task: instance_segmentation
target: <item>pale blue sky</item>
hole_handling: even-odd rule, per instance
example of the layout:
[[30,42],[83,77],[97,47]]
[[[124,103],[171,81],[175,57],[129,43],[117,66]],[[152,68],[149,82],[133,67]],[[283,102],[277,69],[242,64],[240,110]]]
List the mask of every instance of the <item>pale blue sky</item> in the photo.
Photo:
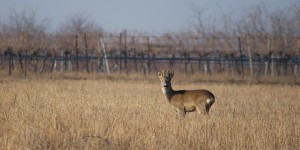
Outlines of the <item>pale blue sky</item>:
[[204,18],[220,18],[223,12],[229,12],[236,16],[240,15],[245,10],[250,9],[250,6],[256,5],[263,2],[271,9],[281,8],[282,10],[297,0],[1,0],[0,11],[0,20],[4,22],[13,10],[35,10],[40,18],[47,18],[49,21],[49,28],[56,29],[62,24],[63,24],[68,17],[81,14],[88,17],[106,31],[115,32],[121,31],[125,29],[132,31],[153,32],[176,31],[183,30],[190,27],[193,19],[193,8],[200,8],[204,10]]

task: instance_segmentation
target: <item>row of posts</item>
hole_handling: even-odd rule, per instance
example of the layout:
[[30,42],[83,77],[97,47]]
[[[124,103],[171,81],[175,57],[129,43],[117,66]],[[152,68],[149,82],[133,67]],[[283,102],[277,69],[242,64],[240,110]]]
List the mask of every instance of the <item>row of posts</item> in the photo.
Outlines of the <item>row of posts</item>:
[[[113,66],[113,70],[118,70],[119,73],[123,70],[122,61],[123,60],[124,69],[127,74],[129,69],[128,67],[127,34],[126,30],[124,33],[120,33],[119,40],[119,54],[122,55],[123,59],[118,59]],[[253,61],[253,57],[250,38],[248,37],[246,47],[242,47],[241,38],[238,38],[239,53],[240,55],[239,60],[236,58],[240,65],[241,74],[244,78],[244,73],[245,67],[244,69],[243,52],[243,48],[246,48],[248,53],[250,76],[255,76],[254,72]],[[104,70],[108,73],[110,73],[110,68],[109,62],[107,58],[107,54],[105,44],[101,35],[99,35],[98,49],[99,55],[98,63],[99,67],[98,67],[97,71]],[[143,59],[146,56],[145,63],[142,67],[144,73],[150,72],[150,65],[151,63],[150,54],[154,59],[156,55],[152,52],[149,37],[147,37],[146,40],[147,51],[146,53],[147,55],[142,55]],[[270,74],[275,77],[276,73],[277,59],[275,55],[271,54],[271,61],[265,61],[264,73],[266,77]],[[86,67],[86,72],[91,72],[90,63],[91,59],[90,58],[88,45],[87,38],[86,34],[83,35],[86,61],[85,69]],[[61,60],[61,72],[63,72],[67,65],[68,70],[73,70],[73,66],[70,60],[69,61],[62,50],[61,54],[61,58],[66,58],[65,60]],[[76,70],[78,71],[80,70],[79,59],[78,35],[75,35],[75,55],[76,59],[75,60]],[[211,74],[212,69],[209,60],[205,55],[206,58],[203,65],[204,71],[206,75]],[[185,72],[192,72],[192,68],[191,61],[189,61],[189,55],[184,56],[187,61],[185,63]],[[9,55],[9,74],[12,75],[13,61],[13,57]],[[293,68],[295,76],[298,76],[299,70],[299,64],[296,63]],[[271,41],[272,40],[268,39],[268,43],[267,50],[269,53],[271,50]],[[300,38],[297,43],[297,47],[300,55]],[[56,61],[54,61],[51,70],[56,70]],[[21,66],[25,64],[26,66],[26,59],[24,64],[22,60],[19,60]],[[154,65],[155,69],[157,69],[156,65],[154,60]],[[100,67],[105,66],[105,69]],[[240,66],[235,64],[233,66]],[[235,68],[231,67],[233,71]],[[174,64],[170,63],[170,66]],[[283,70],[287,70],[285,67]],[[174,58],[174,54],[172,57]],[[239,70],[239,68],[235,69]]]

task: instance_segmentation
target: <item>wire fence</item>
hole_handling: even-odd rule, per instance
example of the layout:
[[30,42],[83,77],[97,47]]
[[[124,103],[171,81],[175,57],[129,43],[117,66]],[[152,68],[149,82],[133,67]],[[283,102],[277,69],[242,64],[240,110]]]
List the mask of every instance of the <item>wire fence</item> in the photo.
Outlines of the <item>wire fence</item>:
[[175,55],[171,55],[171,57],[165,57],[150,55],[143,55],[129,56],[125,57],[121,55],[108,55],[105,57],[102,55],[97,56],[93,55],[85,56],[87,55],[66,55],[64,54],[60,56],[34,55],[2,55],[0,61],[0,68],[7,71],[10,76],[16,71],[25,75],[29,72],[40,73],[38,74],[58,72],[82,72],[94,73],[92,72],[101,73],[118,73],[123,72],[127,73],[134,72],[140,72],[146,75],[164,68],[170,68],[187,74],[202,73],[210,75],[225,73],[242,76],[290,76],[299,77],[300,69],[300,57],[289,57],[278,55],[272,55],[269,57],[259,57],[255,56],[251,57],[234,57],[210,56],[196,57],[186,56],[176,57]]
[[187,74],[202,73],[209,75],[220,74],[224,73],[241,76],[290,76],[299,77],[300,53],[300,38],[296,37],[266,36],[249,35],[241,37],[223,37],[219,36],[199,37],[191,35],[176,35],[169,34],[152,36],[138,35],[128,35],[127,32],[123,32],[118,35],[112,34],[100,34],[88,33],[72,35],[51,35],[41,38],[27,39],[19,40],[15,38],[1,38],[0,47],[0,69],[7,71],[10,76],[17,71],[25,76],[29,72],[42,74],[48,72],[80,72],[84,71],[90,73],[95,72],[99,73],[132,72],[141,72],[146,75],[164,68],[171,68]]

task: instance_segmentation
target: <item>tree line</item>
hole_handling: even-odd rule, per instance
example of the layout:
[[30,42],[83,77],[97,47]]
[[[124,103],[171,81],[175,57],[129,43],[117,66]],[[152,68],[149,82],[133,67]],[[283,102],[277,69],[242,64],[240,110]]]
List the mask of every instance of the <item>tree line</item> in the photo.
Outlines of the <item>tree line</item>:
[[10,75],[17,68],[22,74],[26,75],[29,70],[37,73],[41,73],[47,70],[51,72],[59,70],[62,71],[82,71],[91,72],[93,71],[102,72],[108,68],[112,71],[124,72],[139,71],[146,73],[156,69],[160,66],[172,67],[177,68],[173,65],[179,65],[182,70],[191,73],[197,70],[201,70],[208,74],[215,72],[229,71],[235,74],[243,74],[248,73],[252,75],[280,75],[282,74],[298,76],[299,70],[300,44],[300,3],[295,2],[289,9],[271,11],[263,4],[252,7],[242,15],[240,19],[232,19],[230,15],[225,13],[221,20],[222,24],[215,24],[203,19],[204,11],[200,10],[195,10],[194,22],[191,28],[175,33],[154,33],[132,32],[124,30],[120,33],[114,33],[106,32],[100,27],[84,16],[72,16],[56,31],[49,32],[47,28],[48,20],[39,20],[36,12],[30,11],[13,12],[8,21],[0,24],[0,52],[1,60],[0,64],[2,69],[7,69]]

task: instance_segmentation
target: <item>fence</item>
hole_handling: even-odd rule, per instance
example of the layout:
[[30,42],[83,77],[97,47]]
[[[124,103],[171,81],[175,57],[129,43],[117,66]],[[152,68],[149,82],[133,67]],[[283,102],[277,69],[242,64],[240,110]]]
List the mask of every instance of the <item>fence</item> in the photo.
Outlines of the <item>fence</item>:
[[[137,36],[129,35],[125,32],[118,35],[90,35],[86,34],[71,36],[51,36],[45,39],[44,45],[40,47],[34,47],[28,43],[26,47],[9,45],[13,41],[2,40],[2,53],[0,53],[0,69],[7,71],[10,76],[15,72],[19,72],[23,75],[27,75],[27,71],[42,74],[48,72],[72,72],[79,71],[103,73],[126,72],[124,73],[140,72],[146,75],[151,72],[155,72],[163,68],[170,68],[187,74],[202,73],[209,75],[220,74],[224,73],[241,76],[290,76],[299,77],[300,67],[300,39],[297,37],[282,37],[270,36],[266,37],[258,36],[232,37],[217,37],[213,36],[209,37],[183,36],[173,35],[149,36]],[[32,41],[26,41],[30,43],[35,43]]]
[[299,57],[289,57],[282,55],[272,55],[269,57],[265,57],[255,56],[251,57],[217,56],[213,56],[193,57],[190,55],[185,55],[178,57],[171,55],[171,57],[163,57],[151,55],[140,55],[128,57],[120,56],[89,56],[81,55],[77,56],[73,55],[63,55],[61,56],[33,55],[10,55],[2,56],[0,60],[0,65],[2,70],[8,70],[8,74],[12,74],[15,70],[19,70],[21,74],[26,75],[28,71],[41,74],[48,72],[85,71],[89,73],[93,72],[102,73],[124,72],[128,73],[133,72],[140,72],[146,75],[147,74],[156,71],[155,72],[163,68],[169,68],[189,74],[197,73],[201,72],[207,75],[212,75],[216,73],[229,73],[233,75],[246,76],[293,76],[298,77],[300,72],[300,61]]

